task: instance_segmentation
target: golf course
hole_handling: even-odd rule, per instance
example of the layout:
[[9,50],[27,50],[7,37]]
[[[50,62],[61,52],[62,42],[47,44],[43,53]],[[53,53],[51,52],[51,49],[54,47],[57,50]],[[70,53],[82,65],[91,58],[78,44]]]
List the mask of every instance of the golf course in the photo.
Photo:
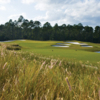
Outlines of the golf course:
[[0,100],[100,100],[100,0],[0,0],[0,15],[1,13],[0,20]]
[[1,85],[0,92],[0,100],[99,100],[100,98],[100,52],[99,54],[100,49],[100,45],[99,43],[95,43],[79,41],[74,41],[76,40],[70,41],[43,41],[23,40],[15,40],[11,41],[1,41],[0,44],[0,51],[1,55],[0,60],[0,87]]
[[[62,58],[69,60],[67,59],[72,60],[76,60],[85,61],[96,62],[100,61],[100,53],[96,53],[96,51],[100,51],[100,44],[87,42],[77,41],[73,41],[73,44],[71,43],[70,42],[68,47],[64,46],[66,47],[59,47],[62,45],[68,45],[65,40],[65,42],[63,41],[41,41],[25,40],[16,40],[11,42],[6,42],[4,43],[11,44],[18,44],[22,47],[21,50],[21,51],[26,52],[33,52],[33,53],[42,55],[48,57],[48,56],[52,56],[56,58],[59,58],[64,59]],[[93,47],[82,47],[82,44],[82,43],[87,44],[91,46]],[[53,45],[56,45],[57,43],[58,47],[54,47]],[[74,43],[80,43],[81,45],[77,44]]]

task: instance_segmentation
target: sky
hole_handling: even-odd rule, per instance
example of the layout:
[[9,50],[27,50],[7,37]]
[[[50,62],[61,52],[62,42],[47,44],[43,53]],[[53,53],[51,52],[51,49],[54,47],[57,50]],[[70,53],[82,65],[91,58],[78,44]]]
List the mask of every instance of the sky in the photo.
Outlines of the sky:
[[26,19],[36,21],[36,20],[41,22],[42,26],[45,22],[49,22],[52,24],[50,25],[55,25],[55,23],[58,23],[58,25],[66,24],[67,26],[68,24],[72,25],[80,23],[82,23],[85,27],[86,25],[94,27],[96,26],[100,26],[100,0],[0,0],[0,24],[5,24],[3,23],[8,22],[11,18],[14,22],[14,20],[18,20],[19,16],[21,15]]

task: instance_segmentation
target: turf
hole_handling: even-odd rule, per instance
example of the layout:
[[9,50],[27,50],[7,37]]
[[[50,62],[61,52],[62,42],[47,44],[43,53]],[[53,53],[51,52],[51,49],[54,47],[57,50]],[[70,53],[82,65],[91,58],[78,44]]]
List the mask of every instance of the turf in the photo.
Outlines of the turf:
[[37,54],[39,54],[45,56],[51,56],[59,58],[63,59],[62,58],[69,60],[67,59],[72,60],[80,60],[84,62],[89,61],[93,63],[93,62],[97,62],[100,61],[100,54],[98,53],[93,52],[95,51],[99,51],[100,49],[100,44],[91,43],[87,42],[78,41],[76,42],[87,43],[89,45],[93,46],[93,48],[82,47],[78,45],[74,45],[72,44],[69,48],[53,47],[51,46],[54,45],[57,43],[63,43],[63,41],[37,41],[28,40],[24,41],[18,41],[8,42],[11,43],[15,43],[19,44],[22,48],[23,53],[24,52],[28,51],[26,52],[33,52]]

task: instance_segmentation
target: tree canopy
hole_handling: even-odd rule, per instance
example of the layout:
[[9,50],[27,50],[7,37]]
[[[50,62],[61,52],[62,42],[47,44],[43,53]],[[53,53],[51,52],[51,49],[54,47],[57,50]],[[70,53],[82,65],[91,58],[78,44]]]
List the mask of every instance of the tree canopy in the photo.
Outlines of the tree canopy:
[[73,25],[69,25],[63,24],[59,26],[57,23],[53,26],[48,22],[44,23],[43,27],[41,24],[41,22],[37,21],[30,20],[30,21],[26,19],[22,16],[21,16],[17,19],[19,20],[12,21],[12,19],[11,19],[3,25],[2,23],[0,26],[0,41],[8,40],[19,39],[23,39],[40,40],[59,40],[63,41],[70,40],[76,40],[92,42],[100,43],[100,26],[96,26],[94,30],[91,26],[83,26],[82,23],[75,24]]

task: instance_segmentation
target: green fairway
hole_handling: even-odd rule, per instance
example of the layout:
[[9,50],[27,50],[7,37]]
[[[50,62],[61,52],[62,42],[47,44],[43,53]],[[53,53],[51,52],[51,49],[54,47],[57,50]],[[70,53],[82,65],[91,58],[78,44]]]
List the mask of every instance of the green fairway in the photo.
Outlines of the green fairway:
[[[83,47],[82,47],[79,45],[71,44],[68,48],[56,47],[52,47],[52,45],[55,45],[57,43],[63,43],[63,41],[37,41],[28,40],[24,41],[18,41],[8,42],[11,43],[15,43],[19,44],[22,48],[23,53],[24,51],[33,52],[37,54],[40,54],[46,56],[51,56],[59,58],[63,58],[73,60],[78,60],[85,61],[96,62],[100,61],[100,53],[96,53],[92,51],[99,51],[100,49],[100,44],[90,43],[87,42],[87,44],[93,46],[93,48]],[[83,43],[85,42],[80,42]]]

